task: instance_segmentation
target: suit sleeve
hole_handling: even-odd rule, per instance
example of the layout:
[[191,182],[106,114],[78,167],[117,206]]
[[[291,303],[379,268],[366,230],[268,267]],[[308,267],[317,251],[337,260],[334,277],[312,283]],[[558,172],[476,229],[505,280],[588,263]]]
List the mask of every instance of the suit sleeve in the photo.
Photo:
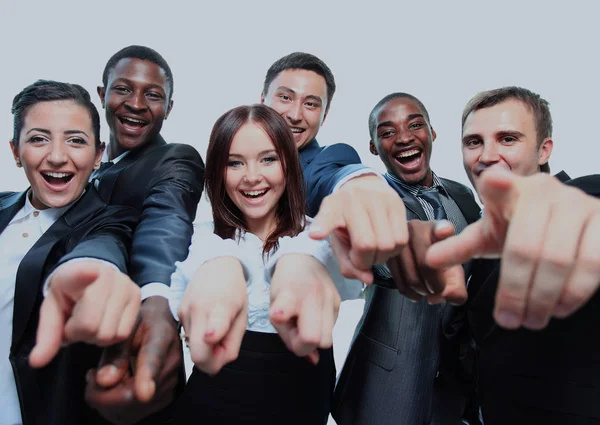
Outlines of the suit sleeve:
[[67,248],[67,254],[60,259],[53,269],[71,260],[78,259],[94,259],[111,263],[121,271],[127,274],[127,262],[132,239],[132,230],[136,227],[138,212],[133,208],[118,206],[107,206],[93,218],[85,223],[77,230],[76,234],[83,233],[82,237],[72,237]]
[[353,147],[346,144],[335,144],[327,147],[320,152],[313,160],[304,176],[307,189],[308,208],[309,216],[313,217],[317,213],[323,198],[331,194],[338,183],[351,174],[364,170],[370,169],[361,163],[360,157]]
[[129,270],[130,277],[141,287],[150,283],[157,283],[170,286],[170,279],[175,267],[175,262],[184,260],[187,256],[193,230],[193,222],[202,193],[204,178],[204,163],[196,150],[188,145],[178,144],[173,147],[154,171],[144,200],[139,222],[133,236]]

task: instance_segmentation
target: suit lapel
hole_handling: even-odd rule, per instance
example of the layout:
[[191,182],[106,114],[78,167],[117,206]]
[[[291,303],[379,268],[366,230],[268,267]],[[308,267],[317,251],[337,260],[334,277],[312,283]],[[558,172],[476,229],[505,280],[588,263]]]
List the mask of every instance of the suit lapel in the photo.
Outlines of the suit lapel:
[[88,186],[87,190],[74,206],[64,213],[39,239],[25,256],[21,262],[17,271],[14,302],[13,321],[12,347],[17,347],[27,327],[29,320],[33,316],[32,312],[40,293],[50,255],[54,247],[77,227],[83,224],[90,219],[105,205],[94,189]]
[[4,231],[4,230],[18,211],[24,206],[25,202],[25,198],[27,191],[12,194],[0,200],[0,233]]
[[423,209],[418,200],[399,185],[384,175],[385,178],[388,183],[401,197],[407,210],[413,213],[413,217],[407,216],[407,219],[414,219],[427,220],[427,217]]

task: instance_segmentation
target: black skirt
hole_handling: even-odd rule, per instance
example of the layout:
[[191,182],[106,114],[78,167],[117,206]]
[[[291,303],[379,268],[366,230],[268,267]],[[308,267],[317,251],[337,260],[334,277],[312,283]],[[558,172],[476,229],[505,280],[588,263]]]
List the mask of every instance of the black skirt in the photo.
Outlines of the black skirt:
[[317,425],[326,424],[330,410],[332,395],[335,382],[335,368],[332,349],[320,350],[320,360],[317,366],[313,366],[308,360],[296,356],[285,347],[278,334],[263,333],[247,331],[244,336],[238,359],[224,367],[216,376],[212,378],[195,367],[177,406],[174,424],[244,424],[268,425],[273,424],[284,425]]

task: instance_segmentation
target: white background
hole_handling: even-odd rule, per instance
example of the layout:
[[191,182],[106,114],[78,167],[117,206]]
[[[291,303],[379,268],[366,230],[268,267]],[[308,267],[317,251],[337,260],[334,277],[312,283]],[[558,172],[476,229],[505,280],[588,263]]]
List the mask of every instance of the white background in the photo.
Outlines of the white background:
[[[188,1],[17,2],[2,0],[0,4],[0,45],[2,77],[0,85],[0,139],[5,146],[0,157],[0,190],[24,190],[27,184],[23,171],[16,168],[7,144],[12,134],[11,99],[25,86],[40,78],[77,82],[91,91],[97,106],[101,107],[94,90],[100,84],[103,67],[112,54],[128,44],[143,44],[158,50],[170,64],[175,78],[174,110],[162,129],[167,141],[193,144],[204,157],[210,130],[217,117],[233,106],[258,102],[266,70],[276,59],[293,51],[307,51],[320,57],[332,68],[338,88],[319,139],[322,144],[345,142],[355,147],[367,164],[383,170],[379,160],[368,152],[367,114],[379,99],[393,91],[406,91],[420,98],[428,109],[437,134],[432,161],[433,168],[439,175],[468,184],[462,165],[460,149],[460,118],[463,106],[478,91],[506,85],[520,85],[536,91],[549,101],[554,119],[555,148],[550,163],[553,171],[564,169],[573,176],[597,172],[598,139],[595,126],[598,122],[600,91],[600,31],[597,24],[598,10],[597,2],[499,1],[495,2],[419,1],[362,2],[353,6],[347,1],[239,1],[217,1],[204,4]],[[337,331],[343,341],[338,343],[338,359],[342,354],[360,309],[360,303],[354,303],[351,309],[346,308]],[[107,129],[103,121],[103,140],[108,141]]]

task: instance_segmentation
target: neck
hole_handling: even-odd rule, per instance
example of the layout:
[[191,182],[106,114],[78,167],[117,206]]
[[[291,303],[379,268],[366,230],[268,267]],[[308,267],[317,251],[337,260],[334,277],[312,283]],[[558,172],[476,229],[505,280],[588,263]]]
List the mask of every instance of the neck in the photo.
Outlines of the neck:
[[110,143],[108,147],[108,158],[111,162],[113,160],[125,152],[125,150],[118,142],[115,137],[111,134],[110,139]]
[[433,174],[431,170],[429,170],[425,178],[420,184],[426,187],[427,187],[431,188],[433,185]]
[[277,221],[275,215],[275,210],[268,216],[263,217],[256,219],[246,219],[246,223],[248,227],[249,232],[257,236],[260,240],[264,242],[272,232],[276,229]]

